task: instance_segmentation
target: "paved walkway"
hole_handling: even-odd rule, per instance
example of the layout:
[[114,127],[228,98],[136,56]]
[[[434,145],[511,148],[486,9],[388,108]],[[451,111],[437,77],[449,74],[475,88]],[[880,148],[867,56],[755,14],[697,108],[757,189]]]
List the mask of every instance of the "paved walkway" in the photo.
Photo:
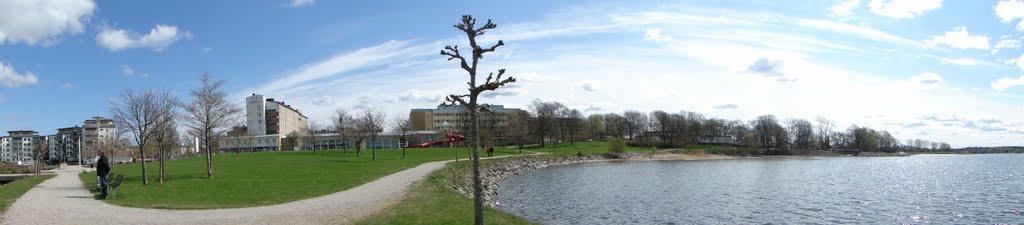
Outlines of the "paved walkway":
[[93,199],[93,195],[85,189],[77,174],[86,169],[80,167],[72,166],[56,172],[57,176],[40,184],[26,193],[13,204],[3,216],[3,224],[250,224],[350,224],[400,201],[412,183],[423,179],[430,173],[441,168],[450,161],[426,163],[347,190],[319,197],[275,205],[244,208],[200,210],[171,210],[132,208],[113,205]]

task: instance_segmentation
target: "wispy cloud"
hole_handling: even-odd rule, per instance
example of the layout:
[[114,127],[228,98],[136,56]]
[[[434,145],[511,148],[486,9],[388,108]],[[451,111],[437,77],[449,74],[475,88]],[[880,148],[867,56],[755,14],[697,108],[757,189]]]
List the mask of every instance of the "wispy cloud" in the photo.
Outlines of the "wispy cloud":
[[919,42],[891,34],[887,32],[864,26],[853,25],[844,23],[826,20],[804,19],[797,19],[796,24],[801,26],[840,33],[853,35],[870,40],[892,43],[905,46],[917,47],[922,45]]
[[897,19],[905,19],[917,17],[925,12],[940,8],[942,4],[942,0],[871,0],[868,5],[871,12],[879,15]]
[[1001,78],[990,83],[993,90],[1000,91],[1004,91],[1011,88],[1019,86],[1024,86],[1024,76],[1021,76],[1017,78],[1005,77]]
[[126,76],[133,76],[135,75],[135,71],[133,67],[129,65],[120,65],[121,71],[122,74]]
[[924,41],[925,45],[931,47],[940,44],[947,45],[954,48],[963,49],[978,49],[985,50],[989,49],[989,37],[986,35],[970,35],[966,27],[962,26],[958,26],[947,32],[943,35],[939,36],[933,36],[930,40]]
[[861,0],[847,0],[840,3],[829,8],[830,15],[836,17],[846,17],[852,15],[853,11],[859,4]]
[[315,0],[291,0],[289,4],[290,7],[296,7],[309,6],[314,4],[315,2]]

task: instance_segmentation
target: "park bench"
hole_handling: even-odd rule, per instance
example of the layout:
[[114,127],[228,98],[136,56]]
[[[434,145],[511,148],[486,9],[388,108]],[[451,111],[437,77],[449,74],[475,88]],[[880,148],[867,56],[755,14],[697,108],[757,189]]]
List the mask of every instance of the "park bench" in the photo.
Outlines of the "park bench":
[[121,184],[124,177],[123,175],[116,175],[116,176],[112,181],[108,183],[108,186],[112,195],[112,198],[116,198],[117,189]]

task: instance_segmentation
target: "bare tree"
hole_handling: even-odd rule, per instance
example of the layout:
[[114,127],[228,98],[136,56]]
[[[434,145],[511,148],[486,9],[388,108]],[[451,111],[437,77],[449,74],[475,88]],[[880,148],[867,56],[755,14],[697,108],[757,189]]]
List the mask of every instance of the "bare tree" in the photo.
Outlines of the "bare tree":
[[406,159],[407,151],[406,153],[406,148],[411,138],[412,131],[411,122],[408,117],[398,116],[394,116],[391,123],[392,131],[399,135],[401,141],[400,145],[402,149],[402,159]]
[[314,155],[316,152],[316,142],[318,138],[317,133],[324,126],[318,121],[310,120],[308,125],[303,133],[303,143],[306,148],[313,150]]
[[[354,129],[353,125],[355,121],[353,117],[349,113],[346,109],[338,108],[331,117],[334,128],[337,133],[342,141],[343,153],[347,153],[347,146],[352,138],[351,139]],[[358,157],[358,150],[357,155]]]
[[156,132],[153,137],[158,146],[159,162],[159,182],[163,184],[165,176],[165,161],[168,155],[167,152],[176,147],[178,138],[177,123],[174,121],[177,116],[174,108],[178,103],[176,98],[172,97],[171,101],[174,106],[166,108],[164,112],[161,112],[161,120],[156,125],[154,132]]
[[163,115],[175,105],[174,99],[170,93],[166,91],[149,90],[138,92],[130,90],[125,90],[119,97],[111,103],[111,111],[113,119],[119,128],[124,128],[127,132],[131,133],[133,138],[139,149],[141,160],[142,177],[143,185],[148,185],[148,180],[147,173],[145,164],[146,156],[144,149],[148,142],[156,136],[159,125],[169,118]]
[[41,175],[41,171],[45,164],[43,161],[48,152],[49,148],[47,141],[43,138],[38,138],[40,139],[34,141],[33,146],[32,152],[33,164],[33,168],[34,176],[38,176]]
[[[371,141],[376,140],[379,133],[383,132],[384,127],[386,119],[386,115],[380,110],[372,107],[367,107],[362,110],[359,117],[358,116],[357,121],[360,121],[358,130],[362,133],[363,137],[365,137],[367,141]],[[371,148],[372,156],[372,160],[376,160],[376,148]]]
[[201,144],[206,153],[208,178],[214,179],[212,158],[213,152],[212,147],[218,136],[229,130],[231,124],[241,116],[242,109],[233,103],[227,100],[227,95],[220,89],[225,85],[225,80],[213,80],[209,73],[204,73],[201,79],[202,86],[191,91],[190,95],[194,98],[192,103],[184,105],[187,118],[185,125],[190,129],[193,134],[201,139]]
[[493,91],[506,84],[516,82],[513,77],[502,79],[506,69],[499,69],[496,77],[491,73],[481,85],[477,85],[477,71],[478,61],[482,58],[484,53],[492,52],[498,47],[505,44],[500,39],[496,44],[488,48],[479,47],[476,38],[485,34],[486,30],[495,29],[497,25],[488,20],[486,24],[480,27],[475,27],[476,19],[469,15],[464,15],[461,23],[453,26],[466,34],[471,48],[472,54],[468,60],[461,54],[457,46],[446,46],[439,54],[449,57],[448,60],[459,59],[461,67],[469,74],[469,94],[457,95],[450,95],[446,98],[446,102],[452,104],[460,104],[468,109],[471,119],[473,140],[474,144],[472,157],[473,161],[474,203],[474,222],[478,225],[482,225],[484,221],[482,188],[479,167],[479,150],[480,146],[479,131],[479,112],[481,108],[477,101],[480,94],[486,91]]
[[520,155],[522,154],[522,150],[524,143],[529,137],[531,130],[531,122],[528,113],[524,112],[515,112],[510,114],[506,114],[507,118],[508,128],[508,132],[509,136],[512,140],[518,147]]

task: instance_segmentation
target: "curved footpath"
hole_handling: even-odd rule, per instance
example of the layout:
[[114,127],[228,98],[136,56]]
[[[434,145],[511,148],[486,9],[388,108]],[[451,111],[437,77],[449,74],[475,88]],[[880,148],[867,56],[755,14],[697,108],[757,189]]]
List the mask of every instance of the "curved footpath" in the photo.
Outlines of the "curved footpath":
[[134,208],[112,205],[102,201],[94,200],[93,195],[85,189],[77,174],[83,171],[82,167],[70,167],[56,172],[57,176],[44,182],[27,192],[13,204],[3,216],[3,224],[350,224],[396,203],[403,198],[412,183],[424,179],[427,174],[444,167],[450,161],[428,162],[390,175],[356,187],[324,196],[274,205],[244,208],[200,210],[171,210]]

